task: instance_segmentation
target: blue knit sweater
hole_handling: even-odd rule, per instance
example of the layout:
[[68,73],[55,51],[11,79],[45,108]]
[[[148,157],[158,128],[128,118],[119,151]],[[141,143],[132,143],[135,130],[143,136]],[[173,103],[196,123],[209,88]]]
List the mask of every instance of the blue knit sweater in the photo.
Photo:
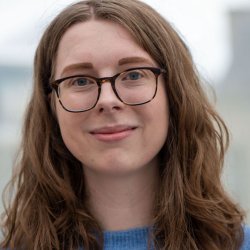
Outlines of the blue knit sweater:
[[[104,250],[148,250],[148,234],[150,229],[147,227],[143,227],[145,228],[137,228],[128,230],[120,231],[105,231],[104,234]],[[241,250],[250,250],[250,227],[245,227],[244,230],[244,240],[243,244],[240,249]],[[153,246],[151,246],[151,250],[154,250]],[[83,248],[80,249],[83,250]]]
[[[143,228],[138,228],[122,231],[105,231],[104,234],[104,250],[147,250],[148,248],[148,234],[150,229],[147,227]],[[244,241],[242,246],[239,250],[250,250],[250,227],[244,227]],[[153,249],[153,246],[151,246],[151,249]]]

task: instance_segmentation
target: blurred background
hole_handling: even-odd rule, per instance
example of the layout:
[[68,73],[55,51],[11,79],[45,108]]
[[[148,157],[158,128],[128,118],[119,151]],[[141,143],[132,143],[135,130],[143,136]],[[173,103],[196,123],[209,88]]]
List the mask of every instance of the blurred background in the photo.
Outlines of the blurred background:
[[[224,185],[230,194],[248,213],[248,223],[250,224],[250,173],[250,0],[244,0],[150,0],[144,0],[171,22],[190,48],[195,62],[202,77],[216,90],[217,98],[215,105],[225,120],[231,132],[231,145],[226,159],[223,177]],[[13,164],[20,140],[24,110],[30,96],[32,85],[32,66],[35,49],[45,28],[56,14],[67,5],[76,1],[66,0],[45,0],[41,1],[31,0],[0,0],[0,126],[0,194],[10,178]],[[0,214],[3,210],[3,204],[1,200],[0,205]]]

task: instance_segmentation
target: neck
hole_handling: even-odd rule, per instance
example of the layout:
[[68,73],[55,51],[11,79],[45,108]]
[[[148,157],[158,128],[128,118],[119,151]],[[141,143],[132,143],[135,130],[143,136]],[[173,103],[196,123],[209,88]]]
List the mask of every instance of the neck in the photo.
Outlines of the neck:
[[90,210],[101,226],[103,230],[113,231],[116,230],[125,230],[131,228],[140,227],[152,224],[155,194],[159,177],[158,176],[158,170],[157,166],[151,166],[138,173],[125,176],[113,177],[108,176],[104,177],[93,173],[85,173],[86,184],[89,194],[89,201]]

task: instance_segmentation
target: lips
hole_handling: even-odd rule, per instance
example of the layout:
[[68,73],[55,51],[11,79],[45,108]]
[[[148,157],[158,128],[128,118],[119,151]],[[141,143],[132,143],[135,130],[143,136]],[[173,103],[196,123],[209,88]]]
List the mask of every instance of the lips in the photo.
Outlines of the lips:
[[120,125],[116,126],[111,126],[103,127],[96,129],[95,129],[89,133],[92,135],[97,139],[101,141],[110,142],[114,141],[118,141],[124,139],[128,137],[133,133],[136,128],[136,126]]

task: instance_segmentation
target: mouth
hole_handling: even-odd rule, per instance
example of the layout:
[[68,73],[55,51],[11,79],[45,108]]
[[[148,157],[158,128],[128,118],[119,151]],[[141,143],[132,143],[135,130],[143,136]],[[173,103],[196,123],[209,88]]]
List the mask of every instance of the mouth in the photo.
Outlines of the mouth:
[[104,127],[91,131],[90,134],[96,138],[98,140],[106,142],[113,142],[122,140],[130,136],[137,128],[138,127],[133,126],[111,126],[109,127]]

